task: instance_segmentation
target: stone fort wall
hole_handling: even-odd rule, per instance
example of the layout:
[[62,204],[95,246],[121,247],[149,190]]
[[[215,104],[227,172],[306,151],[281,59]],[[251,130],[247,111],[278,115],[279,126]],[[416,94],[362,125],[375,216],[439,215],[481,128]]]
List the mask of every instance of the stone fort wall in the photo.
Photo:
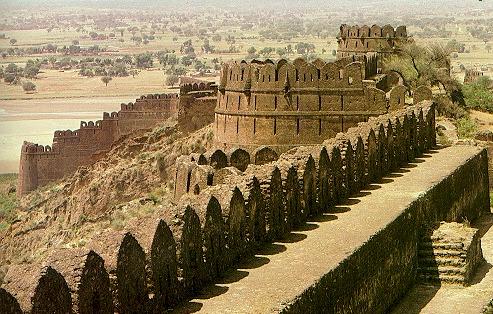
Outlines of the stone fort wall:
[[339,132],[343,132],[373,116],[377,116],[405,106],[406,92],[404,86],[396,86],[387,93],[376,87],[377,83],[373,78],[377,71],[377,59],[373,56],[354,56],[329,63],[319,60],[309,63],[302,59],[297,59],[291,63],[284,60],[277,62],[235,62],[224,65],[222,69],[215,113],[215,144],[224,150],[239,147],[251,152],[261,146],[267,146],[275,150],[278,154],[300,145],[313,145],[322,143],[324,139],[333,137]]
[[[129,224],[122,231],[111,230],[104,232],[81,248],[62,249],[54,253],[42,264],[14,265],[9,268],[0,291],[0,307],[14,313],[81,312],[163,312],[197,295],[202,287],[222,277],[229,268],[254,255],[262,245],[276,241],[304,225],[306,221],[330,210],[367,185],[376,182],[388,173],[406,165],[435,146],[435,109],[431,101],[423,103],[369,120],[315,147],[299,147],[281,155],[278,160],[262,165],[251,165],[243,171],[228,174],[222,182],[207,187],[198,193],[183,196],[176,207],[167,208],[160,217]],[[423,223],[463,217],[471,221],[488,209],[487,177],[485,173],[486,155],[483,151],[419,198],[411,207],[315,285],[306,290],[292,303],[283,305],[286,313],[357,310],[361,312],[385,312],[414,280],[417,234]],[[449,193],[451,188],[462,193]],[[214,162],[201,167],[215,166]]]
[[355,55],[364,55],[368,53],[373,53],[386,54],[394,52],[400,43],[407,41],[408,37],[406,27],[404,26],[399,26],[395,29],[390,25],[386,25],[382,27],[375,25],[370,27],[365,25],[361,27],[357,25],[352,26],[344,24],[341,25],[338,37],[338,46],[337,57],[342,58]]
[[[17,265],[10,268],[0,289],[0,307],[14,312],[83,312],[103,308],[105,312],[138,310],[143,312],[162,311],[197,294],[204,285],[222,276],[226,270],[243,259],[253,255],[261,244],[276,241],[292,230],[304,224],[308,217],[316,216],[355,193],[365,185],[377,181],[385,174],[403,165],[435,146],[435,129],[434,108],[430,101],[424,103],[373,119],[315,147],[300,147],[281,155],[278,160],[258,166],[252,165],[243,171],[226,176],[223,181],[207,187],[198,193],[183,196],[176,208],[168,208],[160,219],[151,218],[152,222],[138,221],[136,225],[127,225],[123,231],[107,231],[82,248],[66,249],[55,253],[41,265]],[[148,295],[155,295],[151,302]]]
[[[74,172],[78,167],[91,164],[101,157],[105,153],[109,151],[116,140],[137,130],[150,129],[174,115],[178,115],[179,128],[188,132],[209,124],[213,121],[213,111],[210,106],[215,105],[214,88],[211,89],[211,83],[203,82],[182,84],[180,94],[161,94],[142,96],[133,103],[121,104],[121,111],[103,114],[103,119],[96,121],[82,121],[78,130],[55,131],[52,146],[47,146],[26,142],[22,146],[19,166],[18,195],[22,195]],[[198,112],[202,113],[199,121],[191,119]]]

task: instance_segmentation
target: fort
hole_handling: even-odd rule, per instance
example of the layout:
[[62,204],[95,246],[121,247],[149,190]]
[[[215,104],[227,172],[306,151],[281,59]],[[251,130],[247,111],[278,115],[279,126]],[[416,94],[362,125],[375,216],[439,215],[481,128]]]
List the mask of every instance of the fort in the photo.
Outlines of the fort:
[[52,145],[42,145],[26,142],[22,145],[21,152],[17,193],[22,195],[74,172],[78,167],[92,164],[111,149],[112,145],[123,136],[129,135],[138,130],[149,130],[173,116],[178,116],[179,128],[186,133],[200,128],[212,122],[213,117],[212,113],[216,102],[214,95],[218,92],[213,83],[188,80],[184,79],[180,89],[180,94],[159,94],[142,96],[133,103],[121,104],[121,111],[103,114],[103,120],[93,121],[82,121],[78,130],[55,131]]
[[[245,171],[232,172],[223,179],[197,193],[183,195],[176,206],[168,208],[156,219],[140,220],[121,231],[106,231],[83,248],[60,249],[40,265],[14,265],[10,267],[0,291],[0,306],[9,313],[88,312],[160,312],[173,307],[177,313],[196,311],[195,303],[205,312],[234,311],[240,313],[276,311],[284,313],[317,312],[384,312],[409,289],[419,275],[416,266],[420,237],[430,224],[441,221],[473,221],[489,212],[489,201],[486,151],[470,145],[436,149],[435,112],[433,101],[424,102],[373,118],[315,146],[301,146],[280,155],[277,160],[260,165],[249,165]],[[284,252],[270,256],[270,262],[251,267],[246,278],[211,296],[201,296],[200,291],[223,276],[235,282],[226,271],[258,253],[263,256],[263,248],[276,241],[293,244]],[[315,220],[319,227],[304,239],[289,241],[290,234]],[[398,169],[410,169],[392,183],[384,183],[377,191],[368,188]],[[352,228],[358,229],[357,236],[342,240]],[[304,263],[293,263],[300,258],[305,259],[307,254],[314,254]],[[343,253],[337,246],[345,242]]]
[[[55,132],[54,144],[49,148],[26,143],[23,147],[19,185],[24,193],[73,171],[78,164],[87,164],[109,149],[116,139],[137,129],[148,128],[174,114],[178,114],[178,126],[185,134],[207,125],[214,124],[214,146],[204,152],[180,156],[176,160],[173,201],[155,208],[152,215],[129,222],[120,230],[106,229],[79,248],[59,248],[42,262],[10,265],[0,288],[0,307],[7,313],[163,313],[190,313],[200,311],[207,313],[380,313],[387,312],[420,280],[467,284],[483,260],[479,231],[467,225],[490,214],[490,204],[487,150],[473,145],[437,146],[436,107],[431,89],[425,85],[408,92],[404,86],[390,84],[378,68],[378,57],[394,50],[394,42],[408,37],[405,27],[352,27],[342,25],[339,43],[344,42],[336,62],[295,60],[232,62],[223,65],[218,85],[183,79],[179,95],[144,97],[95,123],[83,123],[76,132]],[[443,247],[451,256],[436,257]],[[458,228],[464,232],[464,237],[453,237]],[[459,255],[457,265],[446,264]],[[94,141],[101,144],[97,147],[88,144]]]
[[405,42],[408,40],[407,31],[405,26],[400,26],[394,29],[391,25],[386,25],[382,27],[375,25],[370,27],[365,25],[361,27],[357,25],[351,26],[345,24],[341,25],[338,37],[338,46],[337,57],[342,58],[355,55],[365,55],[369,53],[376,53],[382,55],[389,55],[396,52],[400,44]]

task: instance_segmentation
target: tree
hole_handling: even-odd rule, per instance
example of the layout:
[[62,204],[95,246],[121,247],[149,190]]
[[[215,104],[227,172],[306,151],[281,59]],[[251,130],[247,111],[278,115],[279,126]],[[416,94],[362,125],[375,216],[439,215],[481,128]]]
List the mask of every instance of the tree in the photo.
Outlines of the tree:
[[153,61],[152,54],[147,52],[148,53],[145,53],[139,54],[135,56],[135,62],[137,67],[140,68],[149,68],[153,66]]
[[33,82],[29,81],[26,81],[22,83],[22,87],[25,92],[31,92],[36,90],[36,86]]
[[450,59],[449,57],[451,50],[445,46],[434,44],[426,47],[420,46],[415,43],[409,43],[401,46],[398,54],[383,60],[383,67],[385,72],[394,72],[400,75],[403,81],[404,86],[411,90],[421,85],[442,87],[450,93],[459,88],[457,81],[450,76]]
[[205,40],[204,38],[204,42],[202,48],[202,49],[204,53],[210,53],[214,52],[214,46],[211,46],[209,41],[210,40],[206,38]]
[[9,41],[11,45],[15,45],[17,42],[18,41],[14,38],[11,38],[13,39],[9,39],[11,40]]
[[22,70],[14,63],[9,63],[6,68],[5,71],[6,73],[10,73],[15,75]]
[[252,56],[255,55],[256,51],[257,51],[255,47],[251,46],[253,47],[248,48],[247,53]]
[[196,58],[188,55],[181,57],[181,63],[186,66],[188,66],[192,65],[193,61]]
[[36,77],[40,70],[40,66],[32,62],[28,62],[25,67],[24,70],[24,76],[28,78],[36,78]]
[[315,52],[315,45],[310,43],[306,43],[300,42],[295,45],[295,49],[298,54],[302,54],[313,53]]
[[286,48],[287,49],[287,53],[289,54],[293,54],[293,48],[291,44],[288,44]]
[[259,51],[259,54],[263,55],[265,57],[269,57],[272,53],[274,50],[274,48],[270,47],[265,47]]
[[6,72],[4,75],[4,82],[9,84],[13,84],[16,80],[16,76],[14,74]]
[[465,44],[461,43],[460,43],[455,39],[453,39],[449,41],[446,46],[446,49],[452,51],[450,52],[454,52],[463,53],[465,49]]
[[286,48],[278,48],[277,47],[276,52],[279,56],[281,58],[287,54]]
[[104,76],[102,77],[101,78],[102,82],[106,83],[105,84],[106,87],[108,84],[112,79],[112,77],[108,76]]
[[132,75],[133,78],[135,78],[136,74],[137,76],[139,72],[135,69],[133,69],[129,71],[129,74]]
[[80,41],[76,39],[72,41],[72,45],[77,46],[81,43],[78,42]]
[[475,109],[479,109],[486,110],[492,112],[493,110],[493,94],[490,90],[493,83],[491,79],[487,76],[483,76],[471,83],[463,85],[462,90],[464,96],[465,102],[467,107]]
[[166,76],[166,81],[165,81],[167,86],[171,86],[172,87],[179,82],[179,78],[178,76],[174,74],[171,74]]

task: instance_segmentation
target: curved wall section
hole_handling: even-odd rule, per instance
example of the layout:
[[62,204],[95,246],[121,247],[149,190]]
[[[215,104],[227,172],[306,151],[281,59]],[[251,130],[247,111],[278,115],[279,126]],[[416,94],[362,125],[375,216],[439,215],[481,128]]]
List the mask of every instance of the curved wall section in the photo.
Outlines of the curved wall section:
[[281,153],[295,146],[321,144],[325,139],[333,137],[339,132],[343,132],[372,116],[376,116],[386,113],[388,108],[385,93],[373,87],[373,82],[365,79],[376,73],[376,58],[363,56],[359,58],[355,56],[328,63],[318,59],[311,63],[299,58],[292,63],[282,60],[274,63],[269,60],[265,62],[235,62],[224,65],[221,74],[217,105],[215,112],[215,141],[218,146],[227,149],[234,147],[241,147],[251,151],[260,146],[268,146]]

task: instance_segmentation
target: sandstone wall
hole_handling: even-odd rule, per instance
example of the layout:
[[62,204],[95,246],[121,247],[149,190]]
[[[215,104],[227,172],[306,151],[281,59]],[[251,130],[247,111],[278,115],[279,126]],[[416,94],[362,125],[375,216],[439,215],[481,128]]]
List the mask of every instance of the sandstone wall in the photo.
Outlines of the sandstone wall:
[[466,69],[465,71],[464,84],[468,84],[473,83],[484,75],[485,74],[481,71],[474,69]]
[[109,151],[116,140],[137,130],[151,129],[172,116],[177,115],[179,129],[184,133],[192,132],[213,122],[217,88],[213,82],[205,82],[193,79],[182,78],[183,83],[180,87],[180,94],[153,94],[142,96],[133,103],[121,104],[121,111],[103,114],[103,120],[94,121],[82,121],[78,130],[55,131],[52,146],[46,146],[25,142],[22,147],[19,167],[18,194],[22,195],[74,172],[78,167],[92,164],[103,154]]
[[179,130],[184,133],[187,134],[199,129],[214,122],[214,108],[216,107],[217,97],[214,93],[206,92],[204,97],[195,98],[195,95],[180,96],[180,107],[178,113],[178,122]]

